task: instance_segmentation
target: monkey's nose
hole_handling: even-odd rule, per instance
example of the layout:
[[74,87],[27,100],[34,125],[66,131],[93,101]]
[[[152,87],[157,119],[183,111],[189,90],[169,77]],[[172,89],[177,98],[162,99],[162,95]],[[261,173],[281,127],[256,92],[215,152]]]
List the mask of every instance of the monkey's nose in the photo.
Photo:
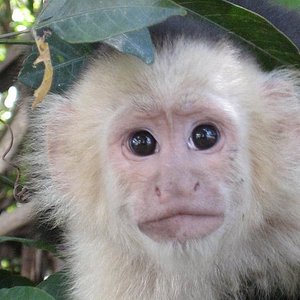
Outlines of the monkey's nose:
[[190,182],[183,182],[179,183],[169,182],[164,185],[156,185],[155,188],[155,194],[159,199],[160,202],[163,203],[167,202],[175,198],[173,197],[180,198],[187,198],[187,199],[191,197],[197,192],[200,187],[200,183],[197,180],[195,184],[191,184]]

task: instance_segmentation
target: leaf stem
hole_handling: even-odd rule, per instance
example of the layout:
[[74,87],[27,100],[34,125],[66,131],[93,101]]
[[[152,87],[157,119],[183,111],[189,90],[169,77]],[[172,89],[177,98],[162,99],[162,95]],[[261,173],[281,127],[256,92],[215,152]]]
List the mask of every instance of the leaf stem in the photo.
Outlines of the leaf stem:
[[25,29],[27,30],[24,30],[16,32],[12,32],[0,35],[0,39],[5,39],[18,36],[19,35],[26,33],[28,33],[32,30],[28,29]]

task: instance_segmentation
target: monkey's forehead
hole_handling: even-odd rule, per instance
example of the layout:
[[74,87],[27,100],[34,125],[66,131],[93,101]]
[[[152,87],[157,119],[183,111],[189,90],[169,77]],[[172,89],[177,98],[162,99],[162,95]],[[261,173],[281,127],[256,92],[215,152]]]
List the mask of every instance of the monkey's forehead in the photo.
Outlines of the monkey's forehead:
[[238,93],[242,99],[257,90],[263,75],[251,58],[243,57],[238,49],[226,40],[216,43],[212,43],[199,39],[193,40],[189,37],[180,36],[177,40],[166,40],[155,53],[154,64],[148,65],[137,58],[132,56],[114,52],[109,56],[100,56],[92,63],[77,86],[75,93],[83,96],[88,89],[93,95],[91,101],[98,99],[107,103],[119,105],[126,104],[130,101],[135,101],[159,103],[165,103],[169,101],[173,103],[192,102],[207,94],[212,94],[228,98],[235,98]]

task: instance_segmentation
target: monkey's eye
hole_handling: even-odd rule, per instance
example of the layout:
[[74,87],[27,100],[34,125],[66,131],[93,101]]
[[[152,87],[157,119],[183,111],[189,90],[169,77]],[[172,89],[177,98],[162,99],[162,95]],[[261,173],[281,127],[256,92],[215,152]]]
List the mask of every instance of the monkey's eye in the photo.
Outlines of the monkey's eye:
[[154,154],[157,147],[157,142],[153,136],[147,131],[146,130],[142,130],[140,131],[134,132],[129,138],[128,143],[129,147],[133,154],[137,155],[138,156],[148,156]]
[[192,142],[193,146],[199,150],[206,150],[213,147],[218,141],[220,136],[218,129],[213,125],[207,124],[201,124],[203,125],[199,125],[194,128],[191,135],[190,142]]

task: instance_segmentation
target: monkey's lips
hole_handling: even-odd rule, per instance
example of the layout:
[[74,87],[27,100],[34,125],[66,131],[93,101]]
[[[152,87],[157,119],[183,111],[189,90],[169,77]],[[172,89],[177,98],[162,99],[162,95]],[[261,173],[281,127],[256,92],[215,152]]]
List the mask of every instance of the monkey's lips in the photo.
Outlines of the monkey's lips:
[[197,239],[202,238],[214,232],[223,224],[224,218],[223,214],[196,214],[178,213],[176,214],[157,219],[152,220],[139,224],[139,229],[145,234],[152,239],[156,241],[162,241],[171,240],[181,242],[181,243],[191,239]]

